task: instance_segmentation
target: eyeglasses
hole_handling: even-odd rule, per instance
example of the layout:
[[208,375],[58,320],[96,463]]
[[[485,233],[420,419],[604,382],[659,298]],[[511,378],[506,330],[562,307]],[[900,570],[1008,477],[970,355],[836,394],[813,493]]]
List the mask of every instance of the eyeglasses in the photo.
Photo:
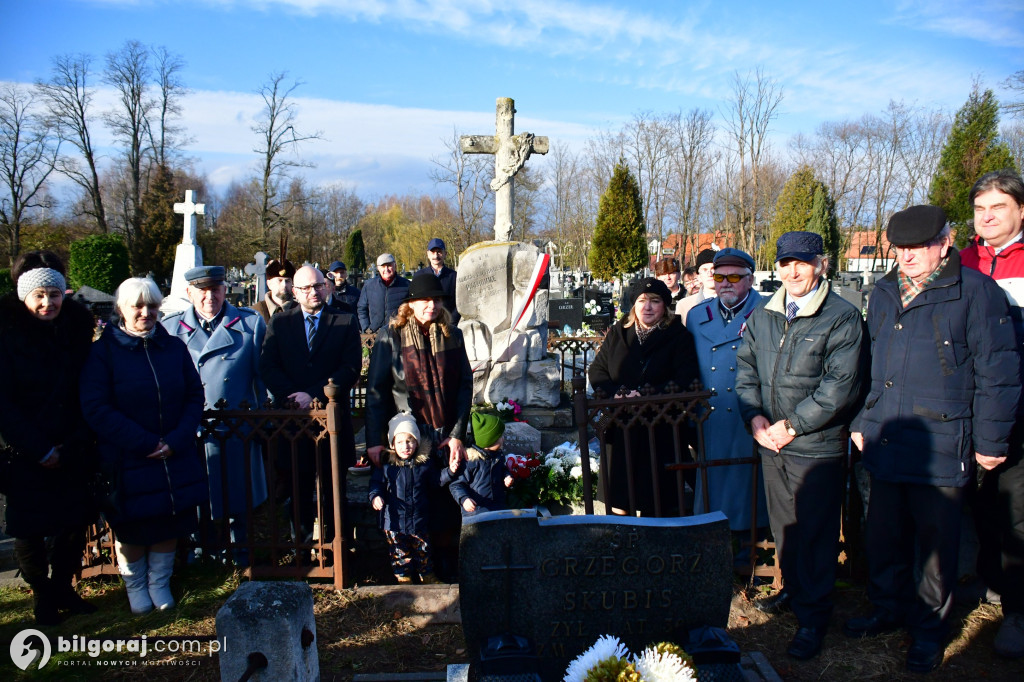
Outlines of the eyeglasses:
[[737,283],[744,278],[748,276],[748,274],[742,274],[744,275],[736,274],[714,274],[713,278],[716,283],[720,283],[727,279],[729,283],[733,284]]
[[293,288],[298,290],[304,293],[307,293],[311,290],[321,291],[325,289],[326,284],[322,282],[317,283],[305,286],[294,286]]

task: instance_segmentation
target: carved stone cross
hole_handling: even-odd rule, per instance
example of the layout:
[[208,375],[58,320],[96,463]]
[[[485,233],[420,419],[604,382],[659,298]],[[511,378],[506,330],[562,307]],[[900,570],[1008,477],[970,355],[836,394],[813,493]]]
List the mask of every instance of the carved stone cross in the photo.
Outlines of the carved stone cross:
[[205,208],[205,204],[196,204],[193,200],[194,192],[186,189],[184,202],[175,203],[173,207],[174,212],[184,216],[184,229],[183,244],[196,244],[196,215],[204,215]]
[[550,150],[548,137],[538,137],[530,133],[514,134],[514,100],[510,98],[498,98],[496,106],[496,132],[495,136],[473,135],[460,137],[461,152],[468,154],[495,154],[495,177],[490,184],[492,190],[496,192],[495,201],[495,240],[508,241],[511,235],[514,206],[514,177],[532,153],[545,154]]

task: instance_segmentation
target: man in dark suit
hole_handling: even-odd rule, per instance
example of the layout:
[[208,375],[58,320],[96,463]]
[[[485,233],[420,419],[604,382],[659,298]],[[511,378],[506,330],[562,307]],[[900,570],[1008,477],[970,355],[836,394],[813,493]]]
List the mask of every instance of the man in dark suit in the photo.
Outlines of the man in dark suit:
[[[293,401],[301,409],[308,409],[314,398],[326,405],[324,388],[330,378],[339,388],[342,396],[343,418],[340,423],[342,500],[345,493],[344,467],[354,464],[354,441],[349,413],[348,395],[359,375],[361,364],[361,350],[358,327],[354,315],[341,313],[325,305],[325,286],[323,274],[315,268],[305,265],[295,274],[293,288],[299,306],[271,318],[260,362],[260,370],[268,390],[279,405]],[[318,446],[308,441],[299,441],[297,469],[299,498],[296,502],[301,526],[298,536],[307,539],[313,531],[316,465],[318,458],[322,474],[321,497],[324,501],[324,525],[328,528],[333,517],[331,510],[330,460],[329,447],[325,441]],[[325,530],[322,538],[326,540],[332,536]],[[290,452],[285,452],[286,458],[290,465]]]

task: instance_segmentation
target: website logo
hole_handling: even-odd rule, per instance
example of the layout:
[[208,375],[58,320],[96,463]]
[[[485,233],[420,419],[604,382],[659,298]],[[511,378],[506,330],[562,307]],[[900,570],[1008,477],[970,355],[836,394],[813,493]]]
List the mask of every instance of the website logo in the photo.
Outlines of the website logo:
[[[15,635],[10,644],[10,654],[12,660],[21,670],[25,670],[39,657],[38,669],[43,668],[49,660],[51,655],[51,646],[47,637],[41,632],[35,629],[26,629]],[[29,645],[30,638],[35,638],[41,641],[41,656],[40,649]]]

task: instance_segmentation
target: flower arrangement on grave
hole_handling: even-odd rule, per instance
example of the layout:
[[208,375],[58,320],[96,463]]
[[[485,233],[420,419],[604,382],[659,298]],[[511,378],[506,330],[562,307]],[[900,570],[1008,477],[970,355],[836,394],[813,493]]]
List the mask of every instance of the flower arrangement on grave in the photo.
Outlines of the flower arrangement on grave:
[[516,401],[505,398],[503,400],[495,404],[494,407],[499,417],[505,422],[521,421],[519,417],[522,410],[521,406]]
[[[508,455],[506,464],[514,479],[509,495],[510,506],[524,508],[537,506],[572,505],[583,501],[583,487],[581,454],[577,445],[567,442],[555,447],[550,453],[531,455]],[[592,484],[596,487],[599,464],[597,452],[590,449],[590,469],[593,475]]]
[[686,682],[698,680],[691,658],[677,645],[665,642],[650,646],[637,655],[632,655],[616,636],[603,635],[589,648],[572,661],[566,671],[562,682]]
[[590,337],[594,335],[594,332],[591,326],[585,322],[583,322],[577,336],[582,337]]
[[584,303],[584,311],[585,315],[591,316],[600,314],[600,308],[597,301],[595,299],[591,299]]

